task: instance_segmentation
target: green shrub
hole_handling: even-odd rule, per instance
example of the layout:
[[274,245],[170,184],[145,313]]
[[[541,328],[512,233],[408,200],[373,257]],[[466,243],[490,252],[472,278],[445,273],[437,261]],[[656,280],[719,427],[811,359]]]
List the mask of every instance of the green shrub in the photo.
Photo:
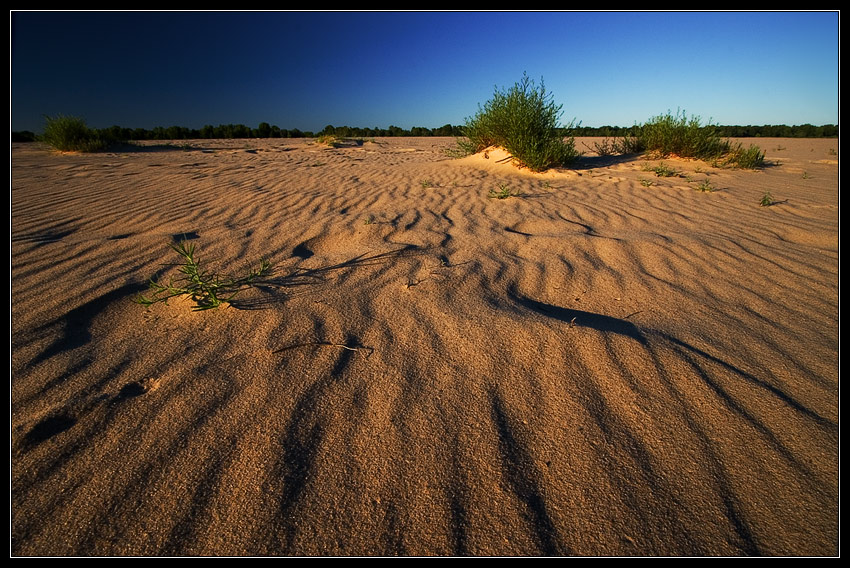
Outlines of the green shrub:
[[568,164],[579,156],[572,137],[565,138],[559,123],[562,106],[554,104],[552,96],[546,93],[542,79],[539,88],[525,74],[522,80],[506,91],[495,90],[494,97],[478,110],[475,116],[467,119],[463,131],[466,138],[457,144],[467,153],[475,153],[491,146],[501,147],[508,151],[519,164],[534,171],[542,171],[549,168]]
[[756,169],[764,166],[765,153],[757,146],[751,145],[745,149],[741,143],[731,148],[729,153],[725,159],[725,163],[737,167],[749,169]]
[[44,132],[40,139],[57,150],[64,151],[93,152],[103,150],[108,146],[108,141],[97,132],[87,127],[83,119],[77,117],[60,115],[55,117],[45,116],[46,123]]
[[688,118],[684,112],[679,112],[675,115],[669,113],[653,117],[638,130],[639,145],[646,151],[661,156],[675,155],[681,157],[688,157],[706,159],[717,158],[727,153],[730,148],[729,143],[723,140],[712,125],[701,126],[699,117]]
[[630,142],[631,149],[648,152],[656,156],[675,156],[708,160],[715,163],[737,167],[754,169],[764,166],[764,152],[754,144],[745,149],[741,144],[734,145],[729,141],[722,138],[716,128],[712,124],[702,125],[698,116],[689,117],[682,111],[674,115],[669,112],[664,115],[660,115],[652,118],[646,123],[637,128],[635,139]]

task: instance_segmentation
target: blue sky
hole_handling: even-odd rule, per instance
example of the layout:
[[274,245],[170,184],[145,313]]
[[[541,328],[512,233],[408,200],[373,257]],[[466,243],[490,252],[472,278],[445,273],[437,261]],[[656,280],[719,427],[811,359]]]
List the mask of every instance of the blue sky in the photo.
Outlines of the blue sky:
[[838,124],[839,22],[838,12],[75,12],[10,12],[11,52],[11,130],[42,131],[45,115],[79,115],[92,127],[204,126],[231,123],[255,127],[262,121],[285,128],[318,131],[328,124],[383,128],[461,124],[499,89],[509,88],[526,74],[543,85],[563,108],[563,123],[575,120],[586,126],[628,126],[677,108],[718,124]]

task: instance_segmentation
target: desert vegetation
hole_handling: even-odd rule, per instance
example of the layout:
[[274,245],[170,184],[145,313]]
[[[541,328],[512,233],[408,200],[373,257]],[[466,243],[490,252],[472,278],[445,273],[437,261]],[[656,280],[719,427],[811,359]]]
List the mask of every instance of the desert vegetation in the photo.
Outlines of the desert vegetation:
[[740,143],[734,144],[721,136],[711,123],[703,125],[698,116],[689,116],[683,111],[679,111],[675,114],[669,112],[653,117],[643,125],[637,126],[623,137],[617,148],[622,151],[645,152],[652,156],[659,157],[674,156],[701,159],[717,164],[751,169],[761,167],[764,162],[764,152],[754,144],[746,148]]
[[89,128],[83,119],[78,117],[61,115],[53,117],[47,116],[44,133],[39,139],[55,149],[61,151],[93,152],[105,149],[109,144],[108,138],[95,130]]
[[213,273],[201,267],[200,261],[195,254],[195,246],[184,241],[177,244],[171,244],[172,249],[179,254],[182,259],[178,277],[169,279],[167,283],[152,279],[149,283],[151,294],[147,296],[141,294],[136,297],[136,302],[144,306],[150,306],[159,302],[166,302],[173,297],[186,296],[192,299],[195,311],[211,309],[230,303],[241,290],[253,284],[258,278],[271,274],[271,263],[262,258],[257,268],[249,268],[244,276],[236,278]]
[[580,154],[575,148],[573,137],[564,137],[559,123],[563,107],[554,103],[553,96],[546,92],[542,79],[539,86],[525,74],[523,79],[506,90],[496,89],[492,98],[472,117],[467,119],[463,136],[458,143],[461,149],[468,153],[475,153],[492,146],[501,147],[508,151],[519,164],[534,171],[542,171],[551,167],[566,165],[576,159]]

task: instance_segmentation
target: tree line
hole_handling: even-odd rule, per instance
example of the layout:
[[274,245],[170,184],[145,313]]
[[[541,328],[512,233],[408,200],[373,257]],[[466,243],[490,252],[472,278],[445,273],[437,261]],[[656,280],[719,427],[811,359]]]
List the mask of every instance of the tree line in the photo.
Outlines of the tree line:
[[[296,129],[285,129],[262,121],[255,129],[243,124],[234,124],[206,125],[199,129],[177,126],[164,127],[158,126],[151,129],[121,127],[116,125],[102,129],[91,130],[103,139],[116,141],[213,139],[272,138],[309,138],[322,135],[334,135],[340,137],[350,137],[437,136],[462,136],[462,126],[447,124],[437,128],[417,127],[406,129],[391,124],[388,128],[370,128],[327,125],[317,133]],[[12,142],[36,141],[39,136],[29,131],[12,132]]]
[[[732,138],[766,137],[805,138],[829,138],[838,137],[838,125],[829,124],[818,126],[810,124],[800,125],[749,125],[745,126],[731,125],[708,125],[703,128],[712,128],[718,136]],[[620,127],[616,126],[586,127],[578,126],[568,129],[563,129],[565,135],[571,135],[577,137],[622,137],[634,134],[636,127]]]
[[[94,130],[105,139],[130,141],[139,140],[233,139],[248,138],[309,138],[322,135],[332,135],[345,138],[353,137],[362,138],[406,136],[420,137],[435,136],[464,137],[464,126],[448,124],[435,128],[417,126],[407,129],[392,125],[387,128],[376,127],[372,128],[327,125],[317,133],[295,129],[284,129],[262,121],[255,129],[242,124],[206,125],[199,129],[176,126],[164,127],[158,126],[151,129],[121,127],[116,125],[108,128]],[[821,125],[803,124],[799,125],[758,125],[736,126],[711,125],[719,136],[740,138],[755,137],[822,138],[838,137],[838,125]],[[576,126],[562,129],[565,136],[586,137],[622,137],[633,133],[635,127],[604,126],[600,127]],[[28,131],[12,132],[13,143],[38,140],[38,135]]]

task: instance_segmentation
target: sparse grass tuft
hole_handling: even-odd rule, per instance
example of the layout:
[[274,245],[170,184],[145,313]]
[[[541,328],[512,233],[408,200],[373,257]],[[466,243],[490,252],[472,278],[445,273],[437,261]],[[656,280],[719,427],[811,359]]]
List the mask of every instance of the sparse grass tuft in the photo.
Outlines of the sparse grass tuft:
[[499,187],[498,191],[491,189],[488,194],[488,198],[502,199],[506,199],[513,196],[519,196],[520,192],[517,190],[512,190],[508,184],[502,183]]
[[194,246],[184,241],[170,246],[184,259],[179,269],[181,275],[176,280],[172,278],[165,284],[151,279],[150,284],[151,296],[139,294],[135,302],[145,306],[150,306],[158,302],[165,302],[169,299],[178,296],[189,296],[195,303],[194,311],[217,308],[224,303],[230,303],[233,299],[244,287],[252,285],[255,280],[271,273],[271,264],[263,258],[257,268],[249,268],[245,276],[238,278],[227,277],[212,273],[201,268],[200,262],[194,254]]
[[657,177],[672,177],[680,175],[677,171],[671,168],[662,162],[658,165],[653,167],[648,164],[644,164],[643,171],[651,172],[655,173]]
[[335,148],[339,148],[342,144],[342,140],[335,135],[331,134],[319,135],[315,140],[317,143],[325,145]]
[[525,74],[522,80],[506,91],[496,89],[492,99],[481,108],[474,117],[468,119],[463,129],[466,138],[458,141],[459,149],[468,154],[478,152],[492,146],[501,147],[508,151],[520,165],[534,171],[543,171],[549,168],[566,165],[576,159],[580,154],[575,148],[573,137],[565,138],[559,124],[562,106],[554,104],[552,96],[546,92],[542,79],[539,88]]
[[765,207],[771,206],[773,203],[773,199],[770,193],[771,192],[765,192],[760,201],[760,206]]
[[39,139],[59,151],[94,152],[103,150],[108,147],[108,141],[94,130],[88,128],[84,120],[77,117],[60,115],[55,117],[45,116],[46,123],[44,133]]
[[707,178],[699,183],[696,189],[702,192],[713,192],[716,188],[715,189]]

